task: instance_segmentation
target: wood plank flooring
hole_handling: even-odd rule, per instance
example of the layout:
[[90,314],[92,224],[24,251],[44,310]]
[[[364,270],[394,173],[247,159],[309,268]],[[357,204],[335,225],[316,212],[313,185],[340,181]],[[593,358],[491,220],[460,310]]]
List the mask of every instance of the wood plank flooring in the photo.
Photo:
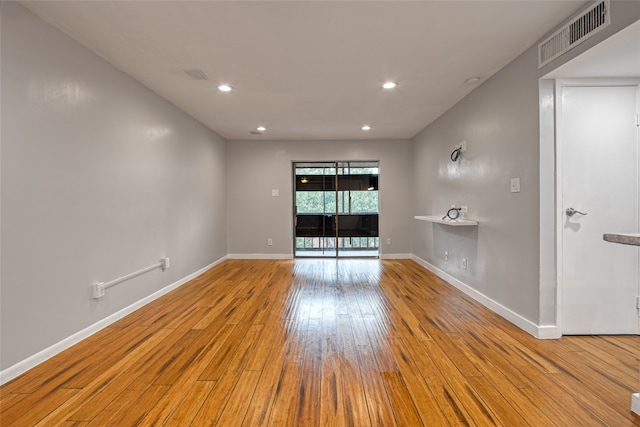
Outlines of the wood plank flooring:
[[0,388],[0,426],[13,426],[370,426],[527,426],[640,426],[640,418],[630,411],[631,394],[640,391],[640,337],[565,337],[559,340],[536,340],[409,260],[347,260],[308,259],[291,261],[229,260],[35,368]]

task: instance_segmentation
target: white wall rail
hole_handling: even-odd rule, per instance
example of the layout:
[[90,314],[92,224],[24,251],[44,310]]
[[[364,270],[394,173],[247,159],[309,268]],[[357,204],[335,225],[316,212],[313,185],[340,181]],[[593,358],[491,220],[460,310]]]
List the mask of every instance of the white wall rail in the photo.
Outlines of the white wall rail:
[[93,291],[93,298],[98,299],[104,296],[106,289],[113,286],[140,275],[155,269],[161,268],[163,272],[170,267],[169,258],[162,258],[159,262],[153,265],[129,274],[119,278],[106,283],[104,282],[95,283],[92,287]]

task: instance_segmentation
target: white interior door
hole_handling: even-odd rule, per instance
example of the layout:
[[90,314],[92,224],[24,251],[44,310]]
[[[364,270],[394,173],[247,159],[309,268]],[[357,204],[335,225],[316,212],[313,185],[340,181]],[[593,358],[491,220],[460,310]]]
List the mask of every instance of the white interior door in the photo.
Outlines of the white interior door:
[[[603,242],[603,234],[613,232],[639,232],[639,158],[637,116],[638,112],[638,86],[608,86],[588,87],[562,86],[560,133],[562,172],[562,214],[559,226],[562,231],[561,269],[562,273],[562,334],[638,334],[640,325],[636,299],[640,291],[639,268],[639,251],[637,247]],[[585,213],[570,214],[569,208]]]

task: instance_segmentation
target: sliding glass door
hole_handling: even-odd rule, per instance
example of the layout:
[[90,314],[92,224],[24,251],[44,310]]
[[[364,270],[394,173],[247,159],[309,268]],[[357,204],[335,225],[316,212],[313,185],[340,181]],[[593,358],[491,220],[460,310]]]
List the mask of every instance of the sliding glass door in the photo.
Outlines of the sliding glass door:
[[375,257],[379,256],[378,217],[378,162],[298,162],[293,164],[295,185],[294,216],[294,251],[296,257],[347,257],[362,256]]

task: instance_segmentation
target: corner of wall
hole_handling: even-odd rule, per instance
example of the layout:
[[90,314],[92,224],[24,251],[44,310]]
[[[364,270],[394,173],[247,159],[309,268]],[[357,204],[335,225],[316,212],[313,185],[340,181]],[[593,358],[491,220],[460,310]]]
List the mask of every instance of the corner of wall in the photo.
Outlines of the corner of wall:
[[410,258],[448,283],[464,293],[521,329],[533,336],[540,339],[554,339],[560,337],[558,328],[554,326],[541,326],[534,323],[509,309],[447,273],[413,254]]

